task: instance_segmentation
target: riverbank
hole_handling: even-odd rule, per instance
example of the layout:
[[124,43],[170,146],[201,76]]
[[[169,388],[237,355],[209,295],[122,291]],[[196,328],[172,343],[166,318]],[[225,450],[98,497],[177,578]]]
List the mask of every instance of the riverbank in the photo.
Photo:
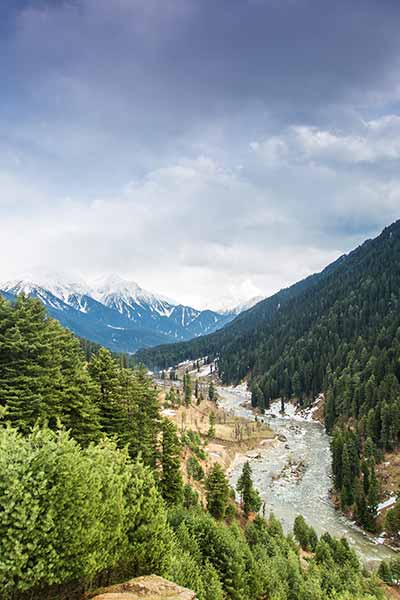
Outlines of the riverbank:
[[249,456],[253,450],[257,454],[259,448],[272,447],[278,443],[278,436],[267,424],[260,419],[239,416],[215,403],[205,399],[198,403],[195,397],[190,405],[170,406],[166,400],[167,392],[163,387],[160,391],[160,401],[162,408],[161,414],[173,421],[183,442],[182,463],[182,473],[184,481],[190,484],[198,493],[202,501],[205,497],[204,487],[202,483],[202,478],[196,480],[190,467],[196,460],[205,474],[216,463],[220,464],[227,474],[230,470],[239,456]]
[[[266,424],[283,440],[270,448],[257,450],[260,455],[257,459],[250,460],[253,473],[253,481],[259,491],[266,508],[266,514],[273,512],[279,519],[288,533],[292,530],[295,517],[301,514],[320,536],[326,531],[337,537],[345,536],[365,564],[372,567],[377,565],[380,560],[396,557],[396,552],[382,544],[383,540],[374,538],[363,531],[334,508],[330,495],[332,483],[330,440],[322,425],[310,418],[309,414],[302,414],[292,405],[286,404],[286,415],[280,414],[280,403],[274,403],[269,412],[262,416]],[[248,404],[249,394],[244,385],[237,388],[218,388],[221,406],[241,417],[254,419],[254,414]],[[235,488],[242,469],[243,457],[238,456],[229,471],[230,484]],[[299,465],[301,473],[289,463],[292,459]]]

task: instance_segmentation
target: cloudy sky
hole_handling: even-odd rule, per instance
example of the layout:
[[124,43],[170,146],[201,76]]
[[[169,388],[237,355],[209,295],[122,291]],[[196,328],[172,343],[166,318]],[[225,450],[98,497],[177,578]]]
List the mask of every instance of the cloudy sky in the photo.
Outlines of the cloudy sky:
[[400,217],[400,1],[394,0],[129,0],[1,0],[0,13],[0,281],[38,267],[92,277],[111,272],[134,279],[143,286],[199,307],[217,304],[220,298],[242,299],[259,294],[267,295],[318,269]]

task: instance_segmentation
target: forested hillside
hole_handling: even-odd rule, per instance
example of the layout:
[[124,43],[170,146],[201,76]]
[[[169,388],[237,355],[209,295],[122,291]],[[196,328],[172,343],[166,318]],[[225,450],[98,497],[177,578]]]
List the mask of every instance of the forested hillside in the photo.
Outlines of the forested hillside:
[[381,459],[384,451],[395,449],[400,440],[400,222],[396,222],[375,239],[370,240],[317,275],[275,295],[241,316],[220,332],[188,344],[142,352],[139,357],[149,364],[166,364],[172,359],[209,353],[219,357],[219,374],[225,383],[237,383],[246,376],[253,391],[253,404],[265,409],[276,398],[290,399],[295,398],[301,403],[309,403],[322,391],[326,393],[325,419],[328,432],[337,429],[333,442],[335,482],[343,508],[352,510],[363,525],[374,528],[378,495],[375,483],[375,462]]
[[[200,600],[321,600],[327,598],[338,600],[382,598],[383,594],[378,579],[365,577],[355,555],[345,540],[339,541],[326,534],[319,539],[304,523],[297,522],[295,532],[297,541],[285,535],[275,518],[247,520],[249,506],[255,506],[249,470],[244,470],[240,485],[245,502],[239,525],[226,476],[217,464],[205,477],[207,510],[200,507],[196,493],[182,481],[180,466],[181,441],[173,423],[162,417],[157,392],[143,370],[123,368],[106,349],[97,349],[86,363],[78,339],[47,316],[40,301],[20,297],[13,305],[0,299],[0,538],[0,582],[1,598],[13,600],[42,599],[80,599],[84,591],[94,586],[143,574],[156,573],[194,590]],[[298,542],[305,550],[311,550],[306,568],[300,557]]]
[[[336,269],[341,264],[343,257],[325,269],[322,273],[313,275],[288,288],[282,290],[271,297],[259,302],[252,308],[242,313],[226,326],[214,333],[185,342],[159,346],[141,350],[136,353],[137,360],[154,369],[164,369],[186,359],[194,359],[205,355],[219,356],[233,344],[245,342],[256,332],[260,324],[265,325],[270,323],[290,300],[296,298]],[[247,372],[244,367],[243,373]]]

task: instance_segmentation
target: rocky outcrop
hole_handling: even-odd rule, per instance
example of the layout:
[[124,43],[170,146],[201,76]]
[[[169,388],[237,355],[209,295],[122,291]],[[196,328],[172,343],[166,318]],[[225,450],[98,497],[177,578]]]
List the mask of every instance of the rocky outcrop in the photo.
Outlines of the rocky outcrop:
[[116,585],[97,591],[96,593],[86,597],[87,599],[98,600],[197,600],[194,592],[188,590],[157,576],[146,576],[133,579],[125,583]]

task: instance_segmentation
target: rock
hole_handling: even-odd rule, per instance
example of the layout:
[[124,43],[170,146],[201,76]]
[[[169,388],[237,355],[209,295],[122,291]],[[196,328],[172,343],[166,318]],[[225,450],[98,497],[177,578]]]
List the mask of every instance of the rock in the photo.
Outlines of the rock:
[[260,453],[254,453],[252,454],[245,454],[246,458],[253,460],[260,460],[262,457]]
[[278,436],[278,440],[282,442],[287,442],[287,440],[286,436],[281,433]]
[[93,594],[87,595],[85,599],[100,600],[197,600],[194,592],[170,582],[158,576],[152,575],[133,579],[127,582],[99,590]]

